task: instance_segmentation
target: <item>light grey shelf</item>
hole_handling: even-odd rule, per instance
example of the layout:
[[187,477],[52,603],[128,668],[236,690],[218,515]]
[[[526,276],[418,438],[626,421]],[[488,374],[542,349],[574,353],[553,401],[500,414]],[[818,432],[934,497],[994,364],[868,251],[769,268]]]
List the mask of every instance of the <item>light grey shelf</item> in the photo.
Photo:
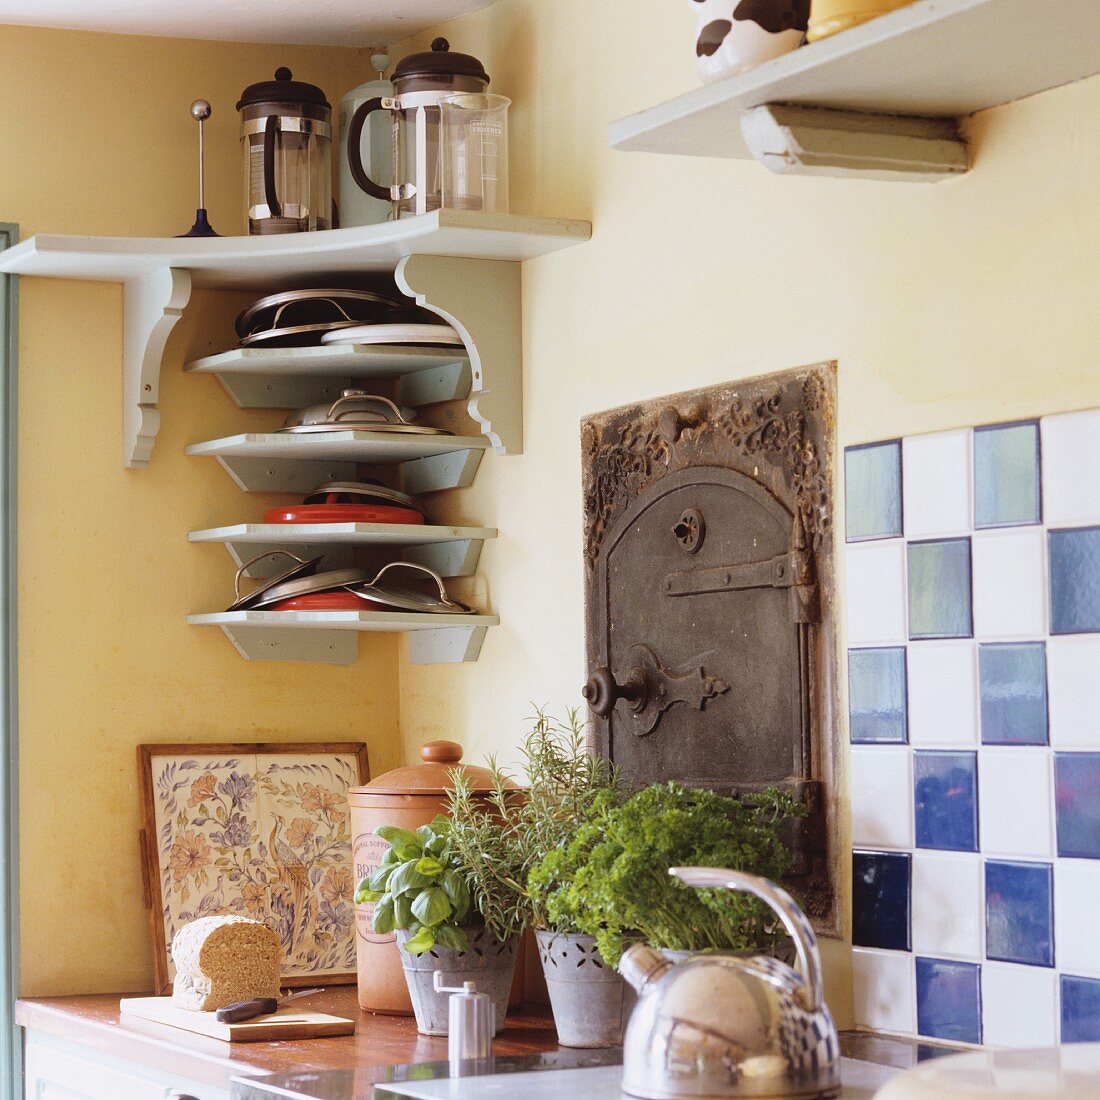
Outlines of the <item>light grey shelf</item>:
[[[356,548],[378,548],[386,560],[411,561],[431,568],[444,577],[471,576],[476,570],[485,540],[497,537],[497,530],[490,528],[435,525],[413,525],[350,523],[327,524],[241,524],[194,531],[188,536],[191,543],[223,543],[237,568],[258,555],[289,548],[304,557],[323,556],[322,569],[351,565]],[[264,556],[247,570],[246,575],[258,578],[271,576],[286,569],[287,559]]]
[[918,0],[912,4],[758,66],[749,72],[706,86],[610,124],[610,145],[621,150],[742,159],[751,156],[741,136],[741,111],[765,104],[790,104],[869,113],[956,118],[1032,95],[1100,73],[1100,4],[1095,0]]
[[488,627],[498,625],[499,618],[488,614],[444,616],[401,612],[307,612],[241,611],[192,615],[187,618],[191,625],[220,627],[241,655],[249,660],[317,662],[344,665],[355,662],[358,646],[356,634],[366,632],[405,633],[409,635],[410,663],[417,664],[459,663],[477,660]]
[[481,436],[418,436],[373,432],[345,431],[310,435],[272,434],[241,434],[187,446],[187,455],[215,457],[242,490],[307,493],[326,481],[355,480],[357,464],[399,466],[405,492],[417,494],[470,485],[490,441]]
[[193,361],[184,366],[187,373],[215,375],[239,408],[292,408],[337,399],[341,390],[370,381],[398,379],[398,401],[412,408],[467,397],[471,388],[471,372],[468,358],[463,348],[416,348],[392,345],[355,345],[273,349],[241,348]]

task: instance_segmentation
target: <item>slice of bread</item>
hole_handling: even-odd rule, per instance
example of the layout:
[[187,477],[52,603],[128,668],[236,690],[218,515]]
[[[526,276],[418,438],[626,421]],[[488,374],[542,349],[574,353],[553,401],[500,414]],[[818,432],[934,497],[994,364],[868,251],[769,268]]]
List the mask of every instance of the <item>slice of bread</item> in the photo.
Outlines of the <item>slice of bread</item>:
[[259,921],[231,915],[201,918],[181,928],[174,937],[171,950],[176,972],[173,988],[173,1003],[179,1007],[195,1011],[214,1011],[227,1005],[256,998],[279,998],[281,975],[281,944],[276,933]]

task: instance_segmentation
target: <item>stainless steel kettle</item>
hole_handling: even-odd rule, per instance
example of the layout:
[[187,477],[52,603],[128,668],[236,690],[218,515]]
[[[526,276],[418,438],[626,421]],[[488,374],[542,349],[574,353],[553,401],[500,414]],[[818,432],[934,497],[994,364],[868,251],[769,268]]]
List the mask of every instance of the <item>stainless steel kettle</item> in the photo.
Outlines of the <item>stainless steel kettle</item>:
[[742,957],[700,954],[676,966],[658,952],[640,944],[627,950],[618,969],[640,995],[625,1034],[623,1091],[635,1097],[669,1100],[680,1098],[824,1098],[837,1096],[840,1088],[840,1053],[836,1028],[824,1002],[821,964],[814,932],[800,908],[781,887],[767,879],[733,870],[695,867],[670,869],[684,884],[707,889],[724,888],[753,894],[773,908],[796,946],[799,973],[770,956]]

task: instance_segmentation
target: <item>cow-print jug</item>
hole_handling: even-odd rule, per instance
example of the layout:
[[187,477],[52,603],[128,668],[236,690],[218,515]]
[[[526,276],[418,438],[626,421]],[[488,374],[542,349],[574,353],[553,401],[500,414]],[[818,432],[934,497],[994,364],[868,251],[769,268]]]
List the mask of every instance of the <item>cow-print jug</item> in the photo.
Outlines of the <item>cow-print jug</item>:
[[697,15],[695,46],[697,67],[703,80],[708,83],[740,73],[797,48],[803,41],[809,21],[810,0],[688,0]]

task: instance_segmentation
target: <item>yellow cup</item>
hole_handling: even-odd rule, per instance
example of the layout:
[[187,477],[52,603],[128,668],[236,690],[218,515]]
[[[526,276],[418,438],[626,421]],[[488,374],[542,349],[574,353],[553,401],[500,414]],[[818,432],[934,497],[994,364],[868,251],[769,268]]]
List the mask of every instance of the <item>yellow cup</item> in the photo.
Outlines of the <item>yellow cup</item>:
[[811,42],[829,36],[905,6],[914,0],[812,0],[807,41]]

